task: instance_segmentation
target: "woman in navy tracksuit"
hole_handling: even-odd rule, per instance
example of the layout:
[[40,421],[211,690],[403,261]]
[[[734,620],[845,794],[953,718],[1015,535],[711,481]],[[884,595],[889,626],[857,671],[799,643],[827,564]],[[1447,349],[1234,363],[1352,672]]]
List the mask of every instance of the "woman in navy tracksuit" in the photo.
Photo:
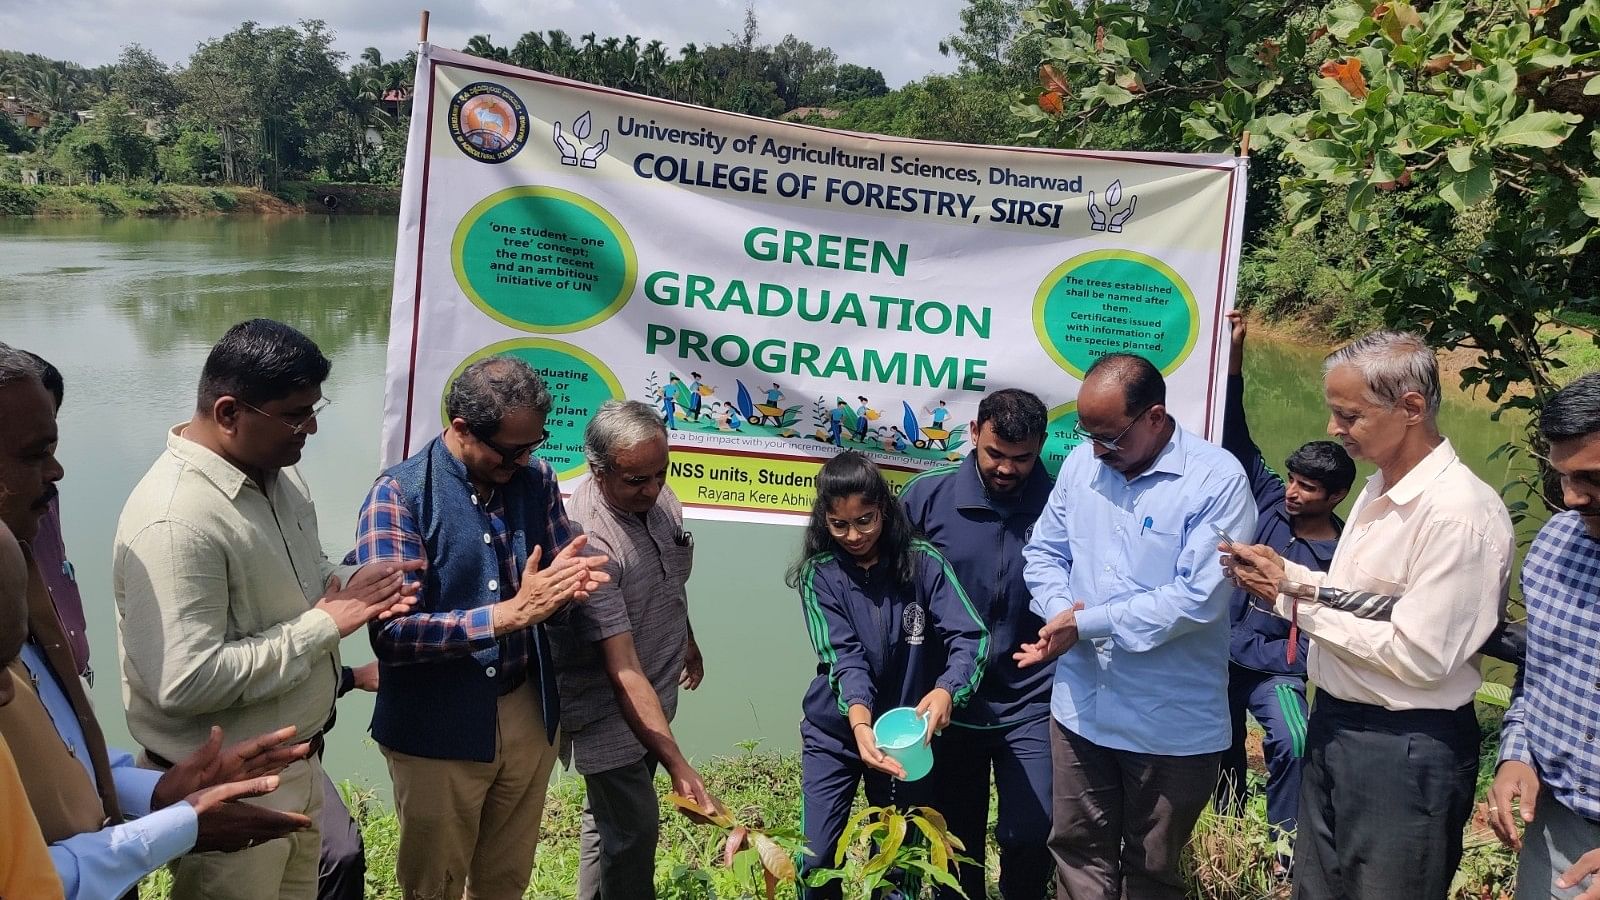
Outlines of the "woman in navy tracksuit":
[[[803,699],[802,742],[803,828],[812,855],[802,859],[802,872],[830,867],[860,781],[864,779],[869,803],[939,806],[925,784],[908,785],[890,779],[904,771],[877,747],[871,725],[877,716],[898,706],[913,706],[930,717],[929,737],[948,723],[952,709],[965,703],[979,684],[988,651],[988,632],[943,557],[929,544],[919,539],[884,479],[866,457],[851,450],[829,460],[817,475],[817,495],[805,534],[802,561],[790,572],[790,584],[801,593],[806,626],[819,660],[818,673]],[[805,891],[807,898],[837,898],[841,892],[837,882]]]

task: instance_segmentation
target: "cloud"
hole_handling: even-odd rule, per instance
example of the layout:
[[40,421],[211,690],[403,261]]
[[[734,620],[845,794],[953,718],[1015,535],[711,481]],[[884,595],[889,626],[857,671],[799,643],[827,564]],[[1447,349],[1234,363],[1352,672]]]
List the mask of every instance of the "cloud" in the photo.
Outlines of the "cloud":
[[[140,43],[168,62],[184,62],[198,43],[230,31],[246,18],[268,25],[288,24],[304,18],[322,18],[338,34],[337,47],[353,57],[368,45],[378,47],[386,58],[402,55],[416,42],[418,11],[400,12],[390,0],[259,0],[243,5],[227,0],[163,0],[156,8],[147,0],[0,0],[0,46],[94,66],[114,62],[123,44]],[[509,46],[526,30],[560,28],[575,36],[592,31],[602,36],[631,34],[662,41],[672,49],[693,41],[701,46],[729,41],[743,26],[744,0],[587,0],[423,0],[431,9],[430,40],[442,46],[461,47],[472,34],[488,33],[496,43]],[[833,48],[841,61],[880,68],[891,86],[954,68],[954,61],[938,54],[938,42],[959,27],[958,13],[965,0],[878,0],[806,0],[802,3],[757,5],[762,42],[773,43],[790,33],[813,44]]]

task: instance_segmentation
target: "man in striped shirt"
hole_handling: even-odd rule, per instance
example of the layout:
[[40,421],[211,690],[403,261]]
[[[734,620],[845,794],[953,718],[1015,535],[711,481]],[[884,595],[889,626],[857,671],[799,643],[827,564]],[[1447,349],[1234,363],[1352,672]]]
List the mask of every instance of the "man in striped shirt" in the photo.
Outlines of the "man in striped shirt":
[[[1581,377],[1552,397],[1541,413],[1539,428],[1550,446],[1549,461],[1560,477],[1565,510],[1545,524],[1529,549],[1521,575],[1528,618],[1527,658],[1516,682],[1513,703],[1504,720],[1497,773],[1488,800],[1489,822],[1505,844],[1520,850],[1517,898],[1600,898],[1600,658],[1600,535],[1600,372]],[[1528,829],[1520,836],[1513,805]]]

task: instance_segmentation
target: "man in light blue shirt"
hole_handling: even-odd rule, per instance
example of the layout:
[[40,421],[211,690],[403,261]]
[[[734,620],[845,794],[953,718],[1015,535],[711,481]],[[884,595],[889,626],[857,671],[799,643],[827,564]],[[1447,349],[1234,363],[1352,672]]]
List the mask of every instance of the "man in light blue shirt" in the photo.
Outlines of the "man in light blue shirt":
[[1049,844],[1057,865],[1057,898],[1100,900],[1182,899],[1179,856],[1216,783],[1221,754],[1231,743],[1227,701],[1228,591],[1218,570],[1217,527],[1230,534],[1253,534],[1256,509],[1245,473],[1230,454],[1181,428],[1165,409],[1165,380],[1150,362],[1132,354],[1109,354],[1090,367],[1077,399],[1082,443],[1066,458],[1049,501],[1023,554],[1033,610],[1047,621],[1036,642],[1024,644],[1015,657],[1022,666],[1057,660],[1052,696],[1053,826]]

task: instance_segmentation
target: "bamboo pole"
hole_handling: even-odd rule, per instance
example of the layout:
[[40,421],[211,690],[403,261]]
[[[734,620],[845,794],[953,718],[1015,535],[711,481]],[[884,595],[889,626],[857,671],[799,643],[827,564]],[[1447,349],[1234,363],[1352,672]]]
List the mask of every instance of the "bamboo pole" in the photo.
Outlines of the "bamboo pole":
[[430,11],[426,9],[422,9],[420,17],[419,38],[419,43],[426,43],[428,40]]
[[1240,151],[1238,155],[1242,157],[1248,157],[1250,153],[1250,131],[1246,130],[1241,133]]

